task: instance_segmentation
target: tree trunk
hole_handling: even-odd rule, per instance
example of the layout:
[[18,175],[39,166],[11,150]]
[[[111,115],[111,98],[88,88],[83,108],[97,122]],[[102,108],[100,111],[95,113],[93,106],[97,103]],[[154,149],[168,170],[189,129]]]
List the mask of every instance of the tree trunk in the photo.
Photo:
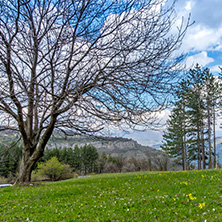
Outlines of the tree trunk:
[[197,143],[198,159],[198,170],[202,169],[201,168],[201,152],[202,148],[201,150],[200,137],[200,133],[201,127],[200,120],[202,123],[201,113],[202,115],[201,105],[200,96],[200,92],[197,94],[199,95],[198,98],[198,110],[197,125]]
[[31,174],[34,166],[37,161],[38,160],[34,161],[26,160],[25,159],[23,156],[22,158],[19,169],[19,173],[18,177],[16,181],[16,183],[22,184],[26,184],[30,183],[31,179]]
[[185,155],[184,151],[185,150],[184,147],[183,141],[181,145],[182,145],[182,162],[183,170],[186,170],[185,165],[185,156],[184,153]]
[[182,154],[181,152],[182,160],[182,164],[183,170],[185,170],[184,165],[184,152],[183,143],[182,145]]
[[208,127],[208,137],[209,153],[209,163],[208,168],[211,169],[212,167],[212,161],[211,146],[211,122],[210,113],[211,115],[210,110],[210,101],[208,97],[207,102],[207,111]]
[[203,126],[202,124],[201,131],[201,136],[202,150],[202,163],[203,169],[206,169],[206,161],[205,154],[205,150],[204,137]]
[[183,139],[183,148],[184,162],[184,170],[187,170],[187,153],[186,140],[186,134]]
[[186,139],[187,141],[186,132],[186,116],[185,105],[183,102],[182,104],[183,120],[182,124],[182,128],[184,136],[182,137],[183,143],[183,148],[184,164],[184,170],[187,170],[187,144],[185,143],[187,143]]
[[213,134],[214,148],[214,168],[217,168],[217,160],[216,145],[216,131],[215,127],[216,123],[215,112],[215,107],[213,110]]
[[[31,138],[23,137],[23,144],[22,157],[19,169],[19,174],[17,178],[15,183],[26,184],[30,182],[31,180],[31,174],[34,166],[37,161],[42,157],[47,143],[53,132],[54,127],[56,120],[57,115],[53,115],[51,119],[49,124],[47,128],[41,137],[42,138],[34,138],[36,137]],[[40,142],[36,142],[35,144],[36,139]]]
[[22,184],[26,184],[30,183],[31,179],[31,175],[33,168],[36,163],[43,155],[44,148],[43,150],[42,148],[40,153],[39,151],[37,156],[35,151],[35,154],[33,151],[34,149],[31,144],[29,145],[28,146],[26,141],[26,145],[23,145],[22,156],[22,157],[19,168],[19,174],[16,180],[16,183]]
[[198,170],[202,169],[201,168],[201,156],[200,141],[200,129],[198,128],[200,128],[198,124],[197,125],[197,144],[198,158]]

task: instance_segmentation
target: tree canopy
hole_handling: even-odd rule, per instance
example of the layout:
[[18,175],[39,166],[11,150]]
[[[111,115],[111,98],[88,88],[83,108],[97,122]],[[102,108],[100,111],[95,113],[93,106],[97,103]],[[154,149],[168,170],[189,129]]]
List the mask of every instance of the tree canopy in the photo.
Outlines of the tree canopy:
[[0,75],[1,79],[0,92],[0,117],[2,130],[16,130],[20,133],[23,140],[23,152],[18,181],[22,183],[29,181],[33,166],[43,154],[46,145],[55,127],[67,133],[67,128],[71,128],[74,133],[90,133],[103,129],[106,124],[116,123],[133,125],[138,124],[149,125],[153,120],[150,114],[165,105],[166,98],[162,95],[170,90],[177,73],[177,65],[181,58],[174,55],[180,45],[189,24],[189,20],[180,26],[177,33],[171,31],[174,24],[174,3],[170,6],[164,6],[165,0],[120,1],[116,0],[107,1],[85,0],[17,0],[0,0]]

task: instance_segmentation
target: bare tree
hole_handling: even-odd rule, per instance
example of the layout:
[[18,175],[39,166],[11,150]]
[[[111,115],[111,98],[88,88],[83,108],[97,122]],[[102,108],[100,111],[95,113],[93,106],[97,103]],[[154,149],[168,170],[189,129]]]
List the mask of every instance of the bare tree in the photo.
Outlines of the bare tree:
[[180,26],[177,33],[171,31],[174,21],[174,4],[168,7],[163,7],[165,0],[123,0],[113,0],[109,1],[98,0],[0,0],[0,73],[1,79],[0,92],[1,130],[17,130],[21,135],[23,142],[22,158],[17,182],[22,183],[30,182],[32,168],[43,154],[46,145],[55,128],[65,131],[69,127],[74,132],[89,133],[101,130],[106,124],[115,123],[134,125],[139,123],[150,124],[152,118],[149,114],[160,109],[167,102],[163,94],[169,91],[176,75],[176,69],[179,59],[174,57],[189,24],[189,20]]

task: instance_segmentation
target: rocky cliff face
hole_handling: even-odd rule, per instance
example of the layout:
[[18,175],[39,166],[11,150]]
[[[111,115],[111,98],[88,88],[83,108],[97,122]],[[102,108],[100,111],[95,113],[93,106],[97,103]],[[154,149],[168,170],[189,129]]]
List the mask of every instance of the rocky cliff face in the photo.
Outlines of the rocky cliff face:
[[110,154],[115,157],[120,155],[128,159],[129,158],[134,157],[138,159],[146,158],[147,156],[152,155],[153,157],[153,153],[158,153],[159,151],[151,149],[153,148],[143,146],[139,144],[135,141],[131,140],[125,141],[121,141],[117,140],[115,141],[100,141],[88,143],[96,147],[99,153],[106,152],[104,153]]
[[85,145],[88,144],[92,145],[97,148],[98,152],[100,153],[104,152],[108,154],[112,154],[112,156],[116,156],[121,155],[124,157],[128,158],[132,157],[141,158],[145,158],[149,152],[154,153],[159,153],[159,151],[151,148],[151,147],[142,146],[135,141],[131,139],[120,138],[104,137],[83,137],[77,136],[79,137],[73,137],[69,138],[66,140],[62,140],[58,138],[52,140],[48,143],[48,147],[51,148],[55,147],[59,148],[68,147],[74,148],[76,144],[80,147]]
[[166,157],[166,155],[160,150],[154,149],[147,146],[143,146],[139,144],[135,141],[131,139],[122,138],[104,137],[93,137],[79,136],[74,137],[70,137],[65,140],[61,138],[55,138],[51,140],[48,144],[48,148],[56,148],[54,147],[61,148],[74,148],[76,144],[80,147],[88,144],[92,145],[97,148],[99,153],[105,152],[107,154],[111,154],[111,156],[116,157],[120,156],[125,159],[129,159],[133,157],[137,159],[149,159],[152,163],[153,166],[157,166],[162,164],[167,164],[169,170],[180,170],[181,168],[179,165],[175,166],[172,160]]
[[66,140],[56,139],[52,140],[48,143],[48,147],[51,148],[55,147],[59,148],[68,147],[74,148],[76,144],[80,147],[85,145],[88,144],[92,145],[97,148],[98,152],[100,153],[105,152],[106,154],[110,154],[113,156],[118,156],[120,155],[128,159],[132,157],[139,158],[137,159],[147,158],[148,156],[152,157],[155,155],[159,155],[163,152],[160,151],[147,146],[143,146],[139,144],[135,141],[131,139],[120,138],[104,137],[95,138],[93,137],[83,137],[77,136],[79,137],[73,137],[69,138]]

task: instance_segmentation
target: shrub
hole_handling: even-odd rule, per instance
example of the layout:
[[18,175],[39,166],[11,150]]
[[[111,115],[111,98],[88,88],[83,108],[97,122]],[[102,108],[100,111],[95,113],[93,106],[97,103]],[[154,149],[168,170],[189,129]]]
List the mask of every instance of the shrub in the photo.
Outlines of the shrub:
[[34,178],[49,179],[53,181],[64,179],[68,179],[73,177],[73,174],[71,169],[69,165],[67,165],[63,164],[58,161],[57,157],[52,157],[52,158],[47,161],[48,162],[39,163],[37,169],[35,173],[34,171]]
[[61,175],[59,179],[64,180],[62,179],[67,179],[75,177],[74,176],[71,168],[70,165],[66,164],[63,164],[62,167],[63,167],[62,170]]
[[0,176],[0,184],[8,183],[7,182],[7,178],[6,178],[2,176]]
[[107,173],[117,173],[118,171],[118,169],[115,163],[111,162],[107,162],[109,163],[106,163],[104,167],[104,171],[102,172]]

